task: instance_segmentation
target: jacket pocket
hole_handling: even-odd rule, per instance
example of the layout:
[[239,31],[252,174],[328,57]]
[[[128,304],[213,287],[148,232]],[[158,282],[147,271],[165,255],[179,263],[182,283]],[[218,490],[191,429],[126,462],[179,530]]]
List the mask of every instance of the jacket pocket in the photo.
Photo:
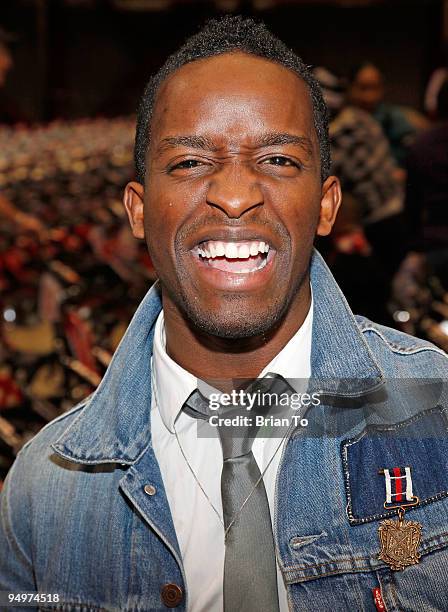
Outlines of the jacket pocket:
[[[448,612],[448,470],[447,417],[444,408],[436,406],[394,425],[367,426],[357,435],[343,440],[327,438],[304,439],[291,450],[285,481],[292,499],[279,514],[289,526],[288,538],[280,542],[284,559],[283,574],[288,587],[291,609],[300,612],[315,609],[325,612],[344,611],[376,612],[374,590],[379,588],[387,612]],[[378,470],[396,467],[409,467],[412,475],[413,494],[419,497],[419,504],[406,510],[404,519],[421,524],[421,540],[418,544],[416,563],[396,572],[380,555],[381,545],[379,528],[385,519],[397,519],[397,509],[384,509],[386,498],[385,476]],[[300,489],[309,482],[306,494]]]
[[413,492],[419,499],[420,507],[448,496],[448,423],[446,409],[438,406],[424,411],[405,421],[391,425],[369,426],[354,438],[343,441],[341,446],[345,488],[347,499],[347,513],[349,521],[353,525],[382,519],[396,515],[396,510],[388,510],[383,506],[386,499],[385,478],[381,472],[382,468],[409,467]]

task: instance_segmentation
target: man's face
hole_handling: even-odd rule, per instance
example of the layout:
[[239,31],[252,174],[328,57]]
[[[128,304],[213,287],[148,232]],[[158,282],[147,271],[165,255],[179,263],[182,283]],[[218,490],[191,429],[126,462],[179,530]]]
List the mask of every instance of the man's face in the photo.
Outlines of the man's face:
[[316,230],[323,234],[329,233],[338,202],[339,186],[333,176],[321,186],[319,148],[313,124],[312,109],[307,86],[294,73],[275,63],[241,53],[218,56],[184,65],[165,81],[158,94],[152,121],[151,143],[147,161],[143,222],[137,206],[127,205],[135,236],[145,235],[149,252],[162,284],[165,309],[171,305],[203,332],[226,338],[239,338],[260,335],[274,327],[286,312],[292,317],[299,300],[299,290],[307,276],[309,261]]
[[369,112],[373,112],[382,100],[384,95],[384,87],[382,75],[376,67],[367,65],[358,72],[355,79],[350,88],[349,96],[353,104]]

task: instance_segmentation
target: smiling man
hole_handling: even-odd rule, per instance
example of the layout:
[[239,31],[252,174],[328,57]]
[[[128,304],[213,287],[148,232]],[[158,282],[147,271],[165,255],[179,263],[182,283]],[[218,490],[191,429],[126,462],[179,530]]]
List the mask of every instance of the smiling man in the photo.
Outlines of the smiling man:
[[[314,122],[325,123],[324,107],[313,110],[307,84],[291,70],[273,61],[236,50],[185,64],[167,76],[159,88],[152,115],[150,132],[137,132],[137,165],[141,181],[127,185],[125,201],[135,235],[140,238],[147,237],[148,248],[161,281],[168,354],[179,364],[198,376],[233,378],[237,375],[255,377],[299,329],[310,308],[309,262],[315,235],[329,234],[340,203],[339,181],[329,174],[328,159],[321,160],[319,142]],[[140,114],[148,115],[147,102],[144,98]],[[298,69],[305,72],[305,67],[296,60]]]
[[[443,384],[447,363],[445,354],[434,346],[353,316],[333,277],[312,245],[316,236],[330,233],[341,199],[338,178],[331,176],[326,111],[319,88],[303,62],[260,24],[237,16],[211,22],[174,54],[148,84],[140,106],[136,140],[137,181],[127,184],[124,201],[135,237],[145,239],[160,280],[144,298],[100,386],[91,397],[49,425],[21,451],[2,491],[0,533],[0,588],[3,598],[25,591],[47,597],[42,608],[75,611],[149,611],[175,608],[197,612],[270,612],[292,610],[375,610],[380,604],[395,609],[443,609],[447,590],[447,484],[444,470],[427,477],[429,467],[447,461]],[[306,385],[301,396],[311,428],[306,433],[306,419],[297,419],[278,436],[252,426],[244,398],[259,398],[261,389],[281,389],[288,397]],[[210,384],[219,390],[221,421],[237,419],[238,425],[227,437],[220,428],[212,434],[206,397]],[[233,396],[241,398],[244,417],[227,408]],[[256,380],[256,386],[242,394],[237,379]],[[417,438],[426,426],[431,445]],[[403,386],[396,381],[401,378],[417,382]],[[402,519],[405,512],[413,518],[412,525]],[[422,392],[418,379],[429,379]]]

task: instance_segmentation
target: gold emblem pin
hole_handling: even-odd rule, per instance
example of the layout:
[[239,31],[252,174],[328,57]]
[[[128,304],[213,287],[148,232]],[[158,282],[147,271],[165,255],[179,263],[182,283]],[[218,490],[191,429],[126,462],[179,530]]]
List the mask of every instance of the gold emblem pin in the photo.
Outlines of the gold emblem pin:
[[392,570],[401,570],[408,566],[415,564],[419,562],[420,555],[417,551],[421,538],[421,523],[414,521],[405,521],[403,518],[405,511],[401,506],[398,510],[399,520],[388,519],[381,522],[378,530],[381,546],[381,550],[379,555],[379,559],[384,561],[390,566]]
[[411,469],[407,467],[379,470],[385,476],[386,492],[386,500],[384,504],[385,509],[398,509],[398,520],[386,519],[380,523],[378,530],[381,548],[378,558],[388,564],[392,570],[402,570],[406,567],[418,563],[421,555],[417,552],[421,539],[422,525],[416,521],[404,521],[405,508],[417,505],[419,501],[418,497],[413,495],[411,473]]

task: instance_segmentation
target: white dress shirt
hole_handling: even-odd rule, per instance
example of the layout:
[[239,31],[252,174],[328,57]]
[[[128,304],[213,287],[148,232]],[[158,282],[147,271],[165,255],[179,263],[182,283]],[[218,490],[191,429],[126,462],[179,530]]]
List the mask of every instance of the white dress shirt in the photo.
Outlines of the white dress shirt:
[[[223,579],[225,550],[221,495],[221,475],[223,460],[219,437],[209,437],[210,427],[208,423],[191,417],[182,411],[183,404],[198,385],[197,378],[173,361],[166,352],[163,310],[156,321],[152,362],[152,396],[151,415],[152,443],[162,476],[182,557],[188,593],[188,612],[223,612]],[[311,372],[311,344],[313,308],[312,304],[303,324],[293,337],[261,373],[260,378],[270,372],[280,375],[287,379],[309,379]],[[274,518],[274,499],[276,478],[285,440],[274,438],[255,438],[252,449],[261,473],[266,469],[263,476],[272,522]],[[288,608],[286,589],[280,571],[277,565],[277,577],[280,612],[286,612]],[[200,437],[201,427],[207,427],[208,437]]]

